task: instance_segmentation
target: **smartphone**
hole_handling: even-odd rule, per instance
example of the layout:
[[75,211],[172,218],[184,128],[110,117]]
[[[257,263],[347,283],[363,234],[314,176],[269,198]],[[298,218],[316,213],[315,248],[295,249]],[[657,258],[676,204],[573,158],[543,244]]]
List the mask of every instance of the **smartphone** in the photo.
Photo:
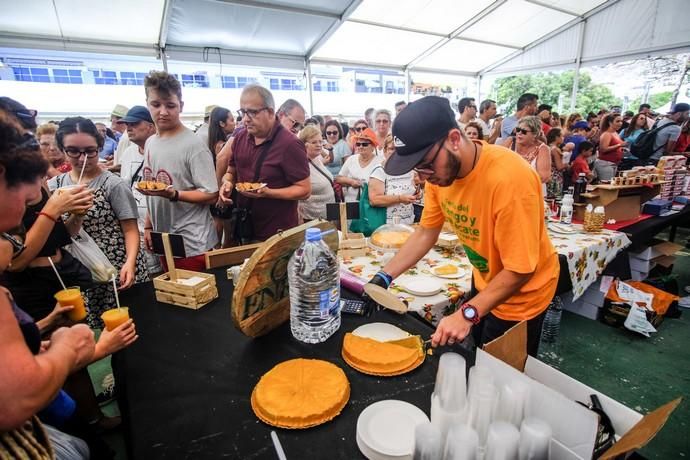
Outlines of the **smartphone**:
[[361,300],[345,299],[340,298],[341,313],[357,314],[355,315],[365,316],[365,302]]

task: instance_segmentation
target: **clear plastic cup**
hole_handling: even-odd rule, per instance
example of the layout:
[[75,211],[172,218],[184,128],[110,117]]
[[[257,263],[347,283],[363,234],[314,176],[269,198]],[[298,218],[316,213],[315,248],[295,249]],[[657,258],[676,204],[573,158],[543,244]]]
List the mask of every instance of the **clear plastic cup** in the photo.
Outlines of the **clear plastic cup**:
[[484,460],[517,460],[518,454],[520,435],[517,428],[513,425],[507,422],[501,421],[496,421],[491,424],[488,431],[486,447],[484,456]]
[[413,460],[437,460],[442,458],[442,452],[441,435],[440,430],[429,422],[419,424],[415,429],[415,445],[414,449]]
[[458,425],[452,427],[448,432],[445,444],[443,460],[477,460],[478,456],[478,435],[474,429],[466,425]]
[[458,354],[449,352],[444,354],[440,357],[434,390],[434,394],[439,398],[442,408],[447,411],[452,412],[456,412],[462,410],[466,404],[466,363],[464,358]]
[[521,382],[513,382],[504,385],[501,389],[497,406],[495,420],[500,420],[508,422],[519,428],[524,416],[524,412],[527,402],[529,392],[529,388]]
[[550,458],[550,453],[549,449],[552,436],[552,430],[549,424],[538,418],[531,417],[523,420],[520,431],[519,460],[546,460]]

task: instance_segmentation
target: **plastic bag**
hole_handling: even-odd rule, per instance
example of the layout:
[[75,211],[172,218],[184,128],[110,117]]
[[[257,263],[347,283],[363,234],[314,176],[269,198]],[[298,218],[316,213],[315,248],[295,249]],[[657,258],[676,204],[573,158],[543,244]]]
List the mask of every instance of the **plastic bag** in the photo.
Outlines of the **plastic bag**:
[[72,237],[72,243],[64,248],[71,253],[73,257],[77,259],[86,267],[91,271],[94,283],[107,283],[111,281],[114,276],[117,276],[117,270],[85,230],[82,228],[77,235]]

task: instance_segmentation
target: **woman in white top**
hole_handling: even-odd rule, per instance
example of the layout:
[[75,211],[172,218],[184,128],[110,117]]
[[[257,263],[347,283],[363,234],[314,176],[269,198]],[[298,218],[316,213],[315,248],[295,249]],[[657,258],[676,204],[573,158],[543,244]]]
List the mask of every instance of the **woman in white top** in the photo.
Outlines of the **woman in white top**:
[[[412,224],[414,221],[414,211],[413,204],[421,197],[421,192],[416,191],[415,180],[415,172],[411,171],[403,175],[395,176],[388,175],[383,168],[385,162],[373,169],[369,182],[369,199],[372,206],[379,207],[387,207],[386,212],[387,216],[386,223],[394,223],[396,217],[399,217],[399,223]],[[383,146],[385,159],[386,159],[395,151],[395,147],[392,141],[392,136],[389,136]]]
[[363,130],[354,134],[355,140],[355,154],[349,157],[334,180],[345,187],[345,202],[354,202],[359,200],[359,194],[362,184],[369,181],[369,178],[374,168],[381,163],[381,157],[376,155],[376,148],[378,145],[376,135],[369,127]]
[[322,164],[322,139],[321,132],[316,126],[310,125],[302,129],[298,134],[299,139],[305,144],[307,155],[309,160],[310,174],[310,178],[312,190],[309,198],[305,200],[301,200],[298,205],[298,211],[301,218],[304,222],[316,219],[326,219],[326,204],[335,202],[335,197],[333,187],[333,177],[329,170]]

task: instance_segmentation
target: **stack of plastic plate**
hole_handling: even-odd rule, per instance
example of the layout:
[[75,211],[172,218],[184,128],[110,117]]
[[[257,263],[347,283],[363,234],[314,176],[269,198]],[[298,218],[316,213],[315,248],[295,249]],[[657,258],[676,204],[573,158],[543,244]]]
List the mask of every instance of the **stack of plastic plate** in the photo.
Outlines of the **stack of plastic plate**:
[[374,403],[363,410],[357,421],[356,440],[359,448],[363,455],[370,460],[411,460],[413,456],[416,425],[429,421],[426,414],[415,406],[406,402],[397,400],[384,400]]

